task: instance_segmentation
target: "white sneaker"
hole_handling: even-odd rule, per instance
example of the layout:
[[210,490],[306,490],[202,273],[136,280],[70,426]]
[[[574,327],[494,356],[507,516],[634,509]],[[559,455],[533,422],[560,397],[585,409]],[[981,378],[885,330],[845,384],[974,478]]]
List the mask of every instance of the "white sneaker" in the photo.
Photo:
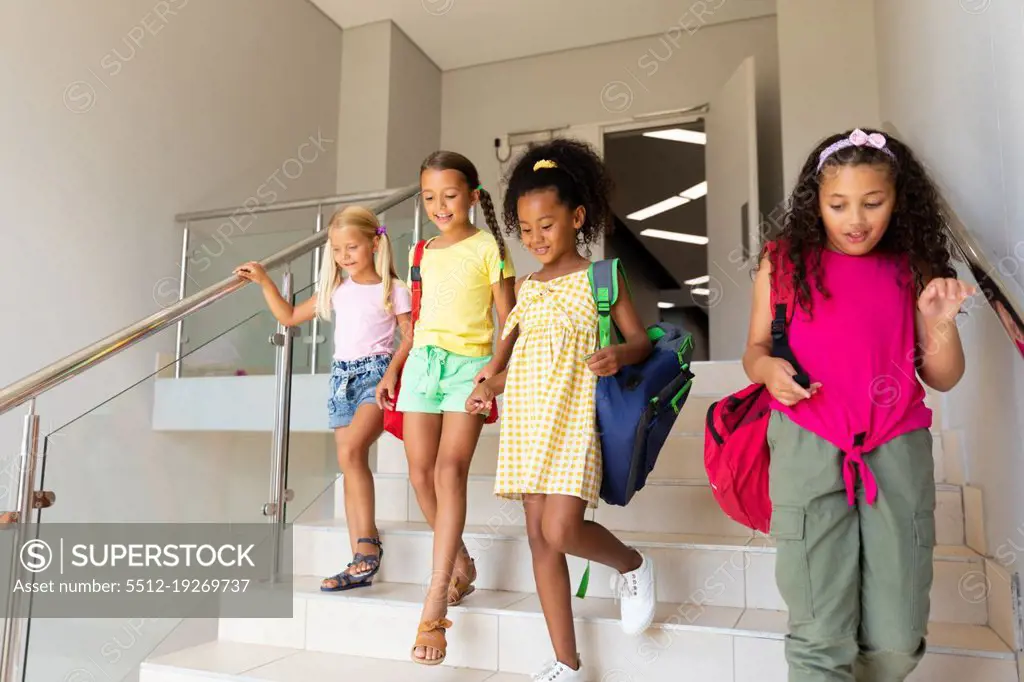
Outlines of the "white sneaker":
[[581,659],[578,658],[578,669],[574,670],[562,663],[555,660],[549,661],[541,671],[531,676],[532,682],[588,682],[583,668]]
[[613,574],[611,580],[611,589],[616,598],[620,600],[621,614],[621,627],[626,634],[635,635],[647,629],[653,621],[657,602],[655,569],[652,560],[641,552],[642,564],[636,570],[621,574]]

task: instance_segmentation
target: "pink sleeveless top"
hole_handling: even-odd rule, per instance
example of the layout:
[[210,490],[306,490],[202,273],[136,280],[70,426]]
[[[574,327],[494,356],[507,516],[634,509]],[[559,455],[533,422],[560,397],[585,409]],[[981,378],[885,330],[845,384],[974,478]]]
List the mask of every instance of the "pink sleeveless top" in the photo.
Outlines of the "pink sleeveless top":
[[861,476],[869,505],[877,498],[877,484],[862,456],[901,434],[932,426],[932,411],[924,405],[925,391],[917,377],[914,358],[916,344],[915,323],[916,297],[912,273],[907,257],[881,254],[851,256],[825,249],[822,256],[822,276],[830,298],[826,298],[811,284],[812,307],[810,316],[797,306],[789,330],[790,345],[795,357],[813,382],[821,382],[821,389],[811,398],[788,408],[772,400],[772,408],[787,415],[794,422],[844,451],[843,472],[849,504],[854,505],[856,477]]

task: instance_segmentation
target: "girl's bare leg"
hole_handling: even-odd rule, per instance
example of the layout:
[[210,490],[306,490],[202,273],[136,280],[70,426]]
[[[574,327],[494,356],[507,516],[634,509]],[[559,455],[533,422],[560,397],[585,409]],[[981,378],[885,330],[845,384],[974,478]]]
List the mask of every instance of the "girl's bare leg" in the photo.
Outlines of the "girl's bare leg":
[[[437,497],[437,510],[434,524],[433,569],[420,621],[431,621],[445,616],[447,612],[449,587],[456,561],[464,551],[462,536],[465,525],[468,472],[471,459],[477,444],[483,421],[479,416],[453,412],[444,414],[440,443],[435,466],[434,481]],[[433,660],[440,658],[440,652],[430,647],[417,647],[413,653],[418,659]]]
[[571,593],[570,578],[565,554],[557,550],[545,540],[542,530],[544,517],[552,508],[545,503],[549,496],[537,494],[524,496],[524,506],[528,538],[531,551],[536,587],[554,651],[557,660],[573,669],[577,669],[578,655],[571,603]]

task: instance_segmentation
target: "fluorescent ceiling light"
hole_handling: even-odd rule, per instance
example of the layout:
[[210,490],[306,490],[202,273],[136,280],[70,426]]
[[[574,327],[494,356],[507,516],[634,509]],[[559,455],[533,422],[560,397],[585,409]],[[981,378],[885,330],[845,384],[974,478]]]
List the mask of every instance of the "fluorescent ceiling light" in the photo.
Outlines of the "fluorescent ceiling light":
[[690,200],[695,200],[705,196],[707,193],[707,182],[705,181],[686,190],[679,195]]
[[700,245],[705,245],[709,242],[708,237],[689,234],[672,232],[654,229],[646,229],[641,232],[641,236],[645,236],[655,238]]
[[669,302],[665,302],[661,301],[663,302],[658,302],[658,307],[662,309],[669,309],[675,307],[674,303]]
[[706,133],[697,131],[676,128],[656,131],[649,131],[642,134],[646,137],[704,145],[706,144]]
[[680,206],[689,202],[690,200],[681,196],[674,196],[627,215],[627,219],[638,220],[643,220]]
[[690,294],[707,296],[710,295],[710,290],[706,288],[692,288]]
[[708,283],[710,279],[710,275],[705,275],[703,276],[687,280],[683,283],[689,286],[693,286]]
[[682,192],[678,195],[656,203],[627,215],[627,219],[641,221],[703,197],[707,195],[707,182],[704,181]]

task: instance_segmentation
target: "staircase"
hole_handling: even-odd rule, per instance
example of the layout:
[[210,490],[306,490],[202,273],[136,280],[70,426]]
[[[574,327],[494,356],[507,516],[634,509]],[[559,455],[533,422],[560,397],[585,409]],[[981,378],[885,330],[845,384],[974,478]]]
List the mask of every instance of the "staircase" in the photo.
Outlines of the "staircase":
[[[378,443],[376,456],[377,514],[385,548],[381,571],[373,588],[333,594],[319,593],[320,577],[335,573],[350,560],[341,485],[335,485],[335,517],[297,523],[294,529],[295,604],[292,619],[221,619],[218,640],[143,662],[140,682],[251,680],[282,682],[317,682],[336,679],[525,682],[553,655],[534,585],[521,505],[492,496],[498,441],[498,424],[484,428],[470,471],[466,543],[478,566],[477,591],[449,612],[448,657],[442,666],[430,668],[408,660],[430,571],[432,536],[420,513],[408,478],[402,444],[385,434]],[[587,598],[574,600],[579,648],[594,682],[650,682],[682,679],[719,682],[786,682],[787,672],[783,654],[786,614],[774,580],[775,551],[772,541],[728,520],[715,505],[703,468],[704,415],[713,399],[748,383],[738,362],[695,363],[695,387],[646,487],[627,508],[600,506],[595,517],[626,542],[649,553],[657,564],[659,607],[653,627],[634,639],[621,634],[617,607],[609,589],[609,569],[594,564]],[[941,432],[941,395],[928,393],[936,418],[937,541],[928,654],[910,679],[916,682],[1018,682],[1016,656],[990,626],[988,596],[966,588],[985,580],[986,561],[966,543],[963,487],[948,482],[945,472],[958,470],[957,435]],[[573,585],[577,585],[586,563],[570,557]]]

